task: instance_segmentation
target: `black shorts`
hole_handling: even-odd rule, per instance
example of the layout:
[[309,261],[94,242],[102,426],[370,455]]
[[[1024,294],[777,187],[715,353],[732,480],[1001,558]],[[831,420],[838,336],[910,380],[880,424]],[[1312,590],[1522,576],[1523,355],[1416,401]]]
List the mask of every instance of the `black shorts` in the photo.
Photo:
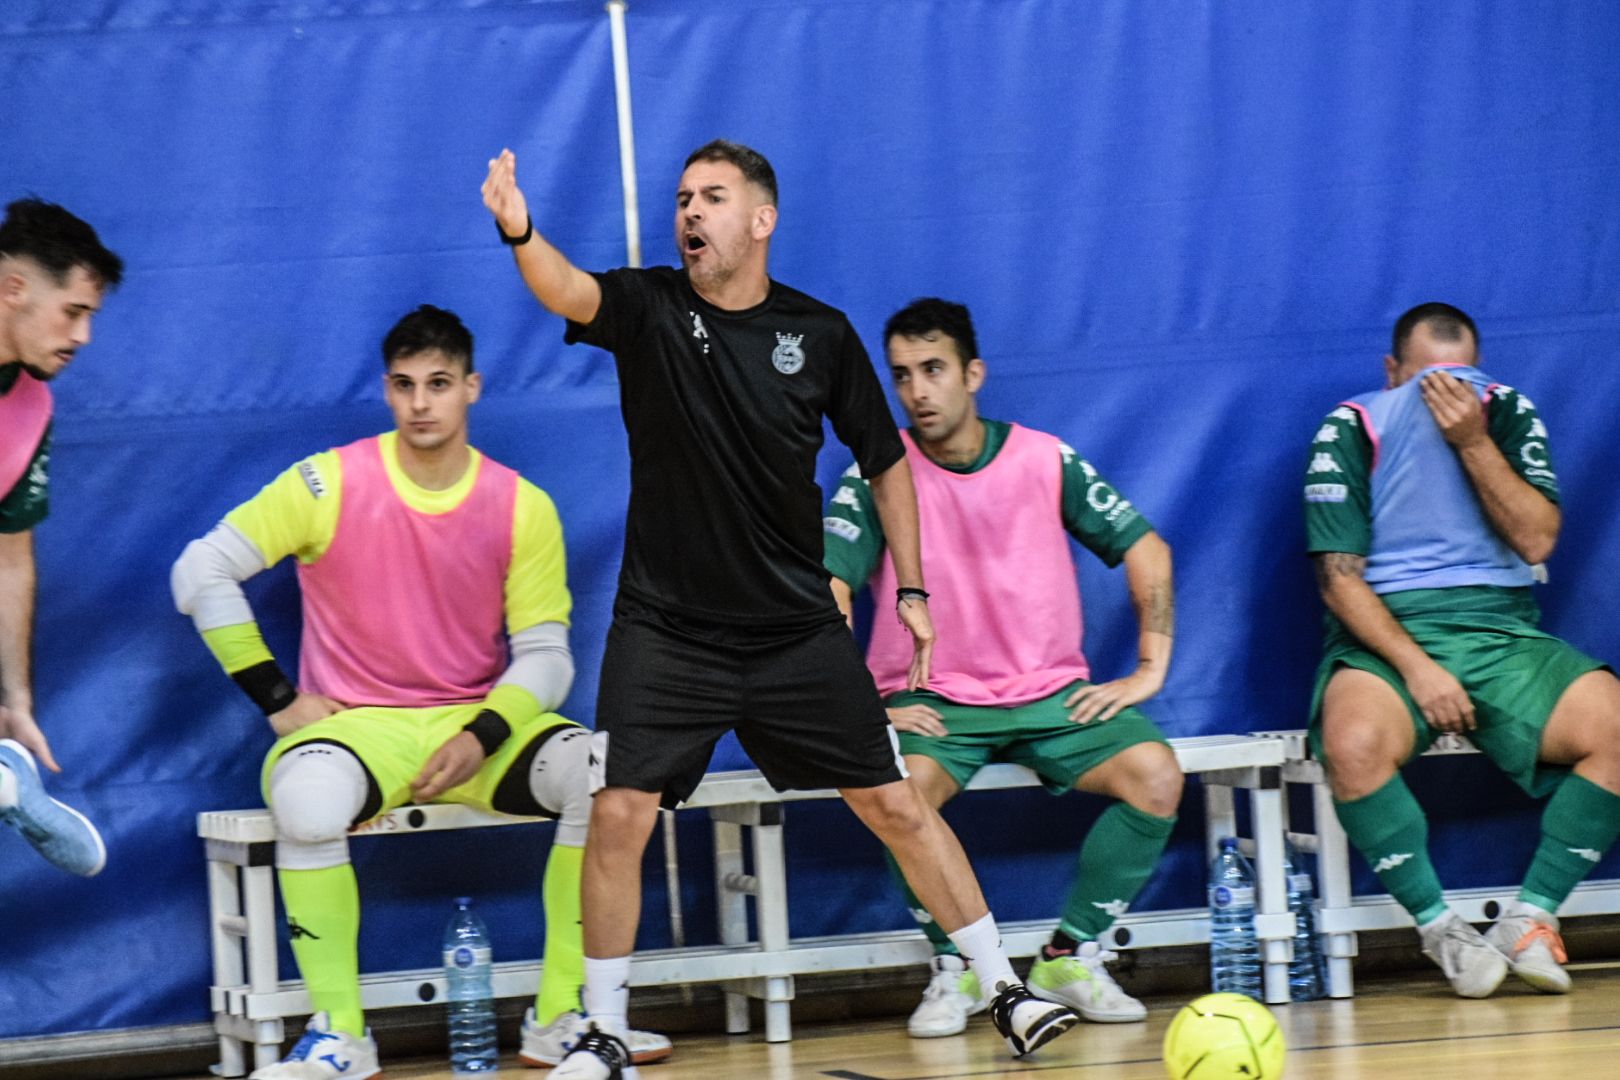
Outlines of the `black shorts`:
[[701,781],[717,740],[734,728],[744,749],[775,789],[870,788],[904,778],[896,739],[870,674],[848,628],[838,619],[787,631],[698,622],[666,613],[620,594],[601,667],[596,738],[593,742],[593,785],[662,793],[662,804],[671,808],[688,797]]

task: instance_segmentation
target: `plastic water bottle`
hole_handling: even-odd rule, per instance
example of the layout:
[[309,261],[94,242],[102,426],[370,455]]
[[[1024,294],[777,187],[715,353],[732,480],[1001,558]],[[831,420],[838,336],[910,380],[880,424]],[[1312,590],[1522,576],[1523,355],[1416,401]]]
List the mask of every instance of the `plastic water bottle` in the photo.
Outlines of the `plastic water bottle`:
[[1289,966],[1290,998],[1295,1002],[1315,1000],[1324,996],[1323,963],[1314,918],[1314,885],[1299,852],[1285,840],[1284,863],[1289,911],[1295,916],[1295,932],[1293,940],[1293,956]]
[[450,1057],[454,1076],[477,1076],[495,1072],[499,1064],[491,974],[491,949],[488,931],[483,921],[470,909],[471,899],[463,897],[456,900],[457,909],[446,926],[443,941],[443,959],[447,985]]
[[1210,870],[1208,886],[1210,913],[1210,947],[1212,986],[1215,991],[1240,993],[1259,1000],[1261,996],[1261,963],[1255,928],[1255,887],[1252,867],[1240,851],[1236,838],[1224,838]]

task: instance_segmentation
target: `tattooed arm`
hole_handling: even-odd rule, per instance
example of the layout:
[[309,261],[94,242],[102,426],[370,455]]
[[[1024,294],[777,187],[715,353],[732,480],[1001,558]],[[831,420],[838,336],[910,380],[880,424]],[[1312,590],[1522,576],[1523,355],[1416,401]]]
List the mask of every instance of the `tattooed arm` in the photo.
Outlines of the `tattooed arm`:
[[1123,558],[1129,591],[1139,624],[1139,659],[1136,671],[1122,679],[1081,688],[1066,700],[1071,720],[1080,723],[1108,719],[1124,708],[1150,698],[1164,686],[1171,656],[1174,630],[1174,596],[1171,549],[1154,531],[1143,534],[1127,551]]
[[1473,705],[1458,680],[1428,656],[1406,631],[1363,578],[1366,561],[1364,556],[1340,552],[1319,552],[1312,555],[1318,584],[1325,605],[1362,644],[1396,668],[1429,724],[1439,730],[1456,733],[1475,729]]

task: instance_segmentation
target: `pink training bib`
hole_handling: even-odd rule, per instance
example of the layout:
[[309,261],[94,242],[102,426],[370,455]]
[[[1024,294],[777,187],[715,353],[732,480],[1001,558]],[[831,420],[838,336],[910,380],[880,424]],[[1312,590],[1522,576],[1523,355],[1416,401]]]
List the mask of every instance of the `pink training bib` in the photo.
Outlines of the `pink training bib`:
[[53,410],[53,398],[47,385],[19,367],[17,380],[8,392],[0,396],[0,498],[12,491],[24,477],[50,421]]
[[342,469],[342,500],[334,538],[320,560],[299,567],[304,619],[301,653],[300,689],[324,694],[351,706],[429,707],[477,700],[485,697],[509,663],[505,631],[505,581],[511,558],[518,474],[486,457],[475,458],[479,472],[469,494],[456,509],[431,515],[411,508],[395,490],[384,465],[380,440],[371,437],[337,449]]

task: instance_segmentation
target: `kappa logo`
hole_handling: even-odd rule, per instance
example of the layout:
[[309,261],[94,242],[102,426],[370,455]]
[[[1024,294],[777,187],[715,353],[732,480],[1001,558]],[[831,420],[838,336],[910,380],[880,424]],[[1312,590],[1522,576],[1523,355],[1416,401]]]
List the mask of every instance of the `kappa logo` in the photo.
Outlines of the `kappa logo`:
[[917,907],[909,909],[916,922],[920,925],[927,925],[932,924],[934,920],[930,912],[924,908]]
[[702,342],[702,352],[706,357],[710,352],[710,344],[709,335],[700,314],[693,311],[688,311],[692,321],[692,337]]
[[859,497],[853,487],[842,484],[831,500],[833,504],[847,506],[858,511],[861,509]]
[[301,938],[305,938],[313,940],[320,940],[319,936],[306,928],[300,925],[295,918],[289,916],[287,920],[289,934],[289,938],[295,940]]
[[1566,850],[1592,863],[1598,863],[1602,857],[1601,853],[1596,850],[1588,848],[1579,848],[1571,847]]
[[1325,452],[1315,453],[1308,470],[1310,474],[1323,473],[1338,473],[1342,471],[1331,455]]
[[1116,919],[1123,917],[1129,911],[1129,902],[1117,898],[1107,902],[1093,902],[1093,906]]
[[1356,411],[1352,408],[1348,406],[1342,406],[1333,410],[1329,415],[1330,418],[1347,421],[1353,426],[1358,423],[1358,419]]
[[1323,424],[1314,437],[1314,442],[1335,442],[1338,438],[1340,429],[1332,424]]
[[793,375],[803,368],[806,358],[805,353],[802,348],[803,334],[796,335],[776,332],[777,345],[773,351],[771,358],[774,368],[784,375]]
[[1373,869],[1375,875],[1397,868],[1414,857],[1414,853],[1394,853],[1380,859]]

